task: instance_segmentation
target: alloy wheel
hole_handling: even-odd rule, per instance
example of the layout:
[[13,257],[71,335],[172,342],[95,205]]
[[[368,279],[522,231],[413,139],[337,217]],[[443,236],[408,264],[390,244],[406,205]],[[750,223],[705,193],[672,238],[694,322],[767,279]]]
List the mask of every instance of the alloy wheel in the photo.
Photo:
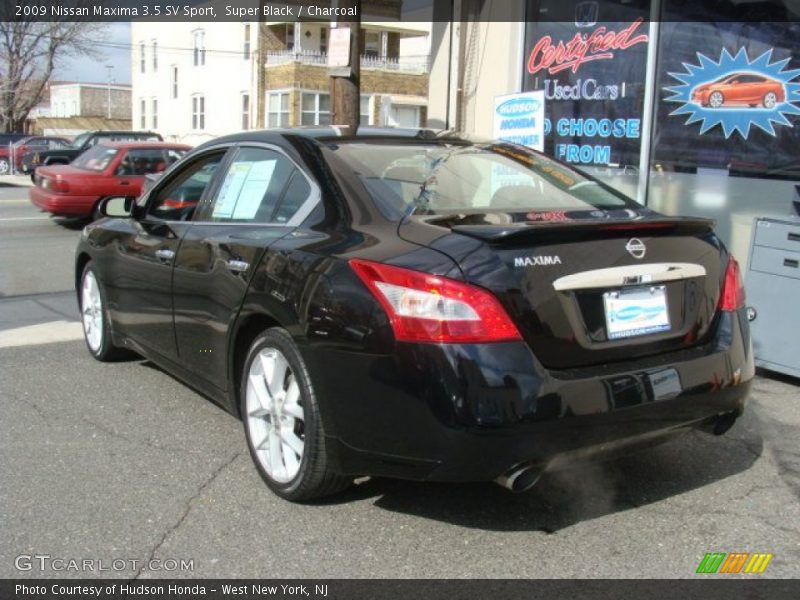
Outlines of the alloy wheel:
[[0,159],[0,175],[4,175],[8,174],[10,169],[10,162],[4,159]]
[[279,483],[287,483],[296,477],[300,469],[305,447],[305,420],[299,383],[288,361],[282,352],[276,348],[266,346],[255,356],[249,368],[246,392],[246,421],[254,451],[260,463],[270,478]]
[[723,95],[719,92],[713,92],[709,98],[709,105],[713,108],[718,108],[722,106],[724,102]]
[[81,308],[83,328],[87,343],[92,352],[96,353],[100,351],[103,341],[103,313],[102,300],[96,277],[92,271],[88,270],[85,274],[82,284],[81,293]]
[[772,92],[768,92],[764,97],[763,102],[763,106],[766,108],[774,108],[777,103],[777,98],[776,94]]

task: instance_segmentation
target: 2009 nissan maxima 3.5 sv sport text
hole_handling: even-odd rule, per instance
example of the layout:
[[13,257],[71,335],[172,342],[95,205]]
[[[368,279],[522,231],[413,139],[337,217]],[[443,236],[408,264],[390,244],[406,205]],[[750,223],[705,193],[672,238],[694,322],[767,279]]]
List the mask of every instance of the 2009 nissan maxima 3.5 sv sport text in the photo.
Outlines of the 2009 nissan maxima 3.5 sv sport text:
[[86,227],[77,250],[76,280],[87,345],[99,361],[135,350],[242,418],[248,446],[260,474],[274,492],[292,501],[338,492],[360,474],[455,482],[497,480],[513,490],[528,489],[542,472],[583,457],[631,451],[695,428],[721,434],[741,415],[754,373],[739,267],[705,220],[666,217],[640,206],[584,174],[532,151],[508,143],[479,143],[418,132],[372,132],[349,138],[324,129],[247,132],[205,143],[179,161],[140,198],[111,198],[101,207],[106,217]]

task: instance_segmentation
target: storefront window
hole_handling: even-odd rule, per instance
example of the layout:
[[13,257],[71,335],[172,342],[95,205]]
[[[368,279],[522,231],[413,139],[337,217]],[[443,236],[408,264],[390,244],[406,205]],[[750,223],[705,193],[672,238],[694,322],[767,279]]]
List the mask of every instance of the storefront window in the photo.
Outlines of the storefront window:
[[558,0],[529,1],[525,43],[522,91],[545,90],[545,152],[551,156],[579,166],[632,197],[636,198],[639,173],[647,55],[649,40],[650,1],[565,3]]
[[[765,215],[785,216],[795,211],[792,201],[798,199],[797,184],[800,179],[800,80],[800,23],[770,22],[769,14],[760,22],[745,22],[750,15],[742,15],[742,22],[732,22],[731,5],[726,5],[725,14],[706,14],[710,9],[686,4],[675,0],[666,0],[660,29],[655,120],[648,191],[648,205],[663,213],[709,216],[717,221],[717,231],[741,262],[746,260],[753,217]],[[762,9],[786,10],[778,3]],[[776,11],[774,22],[783,18]]]

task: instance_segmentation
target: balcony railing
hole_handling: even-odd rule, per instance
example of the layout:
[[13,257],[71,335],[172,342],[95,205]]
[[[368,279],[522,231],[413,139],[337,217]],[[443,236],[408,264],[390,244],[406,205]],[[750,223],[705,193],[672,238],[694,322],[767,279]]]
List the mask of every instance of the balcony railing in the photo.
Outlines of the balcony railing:
[[[379,70],[413,74],[427,74],[429,70],[429,56],[410,56],[399,59],[361,55],[360,60],[361,70]],[[281,65],[296,62],[302,64],[320,66],[327,66],[327,54],[308,50],[293,51],[289,50],[267,52],[266,57],[267,66]]]

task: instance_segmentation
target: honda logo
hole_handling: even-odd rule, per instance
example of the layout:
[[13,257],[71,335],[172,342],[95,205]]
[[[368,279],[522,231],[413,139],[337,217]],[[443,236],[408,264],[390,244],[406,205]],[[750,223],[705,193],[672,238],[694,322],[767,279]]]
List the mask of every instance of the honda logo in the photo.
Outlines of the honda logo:
[[597,23],[598,19],[599,7],[598,2],[594,1],[585,1],[577,4],[575,10],[575,26],[581,28],[592,27]]
[[636,259],[641,259],[645,256],[646,250],[646,246],[640,239],[636,238],[631,238],[628,242],[624,248]]

